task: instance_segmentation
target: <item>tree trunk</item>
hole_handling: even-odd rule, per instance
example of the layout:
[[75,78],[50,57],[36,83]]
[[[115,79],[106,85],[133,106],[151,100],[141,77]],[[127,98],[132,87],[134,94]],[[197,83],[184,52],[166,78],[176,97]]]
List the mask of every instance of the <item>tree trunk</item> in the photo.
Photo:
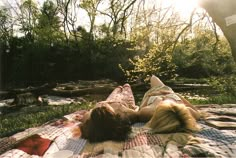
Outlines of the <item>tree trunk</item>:
[[236,0],[200,0],[200,3],[201,7],[205,9],[212,18],[215,23],[219,26],[227,39],[230,45],[233,57],[236,63]]

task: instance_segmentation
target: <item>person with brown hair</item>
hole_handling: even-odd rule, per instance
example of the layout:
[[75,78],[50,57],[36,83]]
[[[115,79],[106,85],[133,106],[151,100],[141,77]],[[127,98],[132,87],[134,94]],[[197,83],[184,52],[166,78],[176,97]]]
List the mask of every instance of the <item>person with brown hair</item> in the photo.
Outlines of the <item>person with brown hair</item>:
[[137,121],[137,117],[138,115],[137,111],[139,106],[135,106],[135,102],[131,88],[129,84],[125,84],[124,86],[120,86],[114,89],[113,91],[105,101],[98,102],[93,109],[86,113],[81,121],[82,121],[81,127],[82,137],[87,139],[91,142],[98,142],[102,141],[109,140],[121,141],[126,139],[131,131],[131,124]]

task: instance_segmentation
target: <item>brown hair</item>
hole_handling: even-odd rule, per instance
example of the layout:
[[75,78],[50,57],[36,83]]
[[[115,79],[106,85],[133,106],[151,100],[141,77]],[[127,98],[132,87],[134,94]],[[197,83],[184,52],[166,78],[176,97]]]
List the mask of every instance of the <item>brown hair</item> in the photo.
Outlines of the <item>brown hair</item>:
[[200,129],[199,128],[195,119],[191,114],[187,107],[183,104],[175,103],[177,102],[168,101],[164,101],[159,104],[154,113],[154,114],[151,119],[147,124],[148,127],[152,128],[153,132],[158,133],[165,133],[176,132],[193,131],[197,131]]
[[94,109],[93,109],[91,113],[91,117],[81,126],[82,136],[83,137],[87,139],[91,142],[97,142],[101,141],[110,140],[121,141],[126,139],[131,130],[131,126],[129,120],[127,119],[122,119],[119,115],[114,113],[110,111],[105,107],[98,107]]

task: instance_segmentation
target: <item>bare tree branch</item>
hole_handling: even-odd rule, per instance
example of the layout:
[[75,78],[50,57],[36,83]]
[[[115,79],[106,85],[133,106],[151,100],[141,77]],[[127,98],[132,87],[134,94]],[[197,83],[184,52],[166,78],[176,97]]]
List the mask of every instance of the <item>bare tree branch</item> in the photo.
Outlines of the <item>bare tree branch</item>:
[[190,23],[186,25],[181,31],[176,38],[174,42],[174,44],[171,52],[173,55],[173,51],[174,52],[178,41],[181,35],[191,26],[192,26],[193,22],[191,21],[193,21],[193,17],[196,9],[194,9],[191,14],[190,17],[189,22]]

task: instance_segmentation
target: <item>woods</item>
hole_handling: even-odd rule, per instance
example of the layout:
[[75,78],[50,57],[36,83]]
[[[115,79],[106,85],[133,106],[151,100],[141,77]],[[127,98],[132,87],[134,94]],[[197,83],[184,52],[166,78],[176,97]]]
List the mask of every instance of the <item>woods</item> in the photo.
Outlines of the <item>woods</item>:
[[176,11],[174,5],[167,5],[162,1],[154,1],[134,0],[130,1],[122,0],[87,0],[83,1],[69,0],[48,0],[44,1],[40,4],[33,0],[26,0],[22,1],[12,0],[8,0],[1,6],[0,15],[0,40],[1,72],[1,88],[18,87],[75,80],[93,80],[105,78],[109,78],[117,81],[127,81],[145,80],[148,75],[155,74],[164,79],[172,79],[178,77],[186,77],[203,78],[213,76],[222,76],[235,74],[235,65],[231,53],[230,46],[217,26],[218,22],[213,18],[216,24],[211,19],[203,9],[193,9],[191,14],[183,18],[180,13]]

